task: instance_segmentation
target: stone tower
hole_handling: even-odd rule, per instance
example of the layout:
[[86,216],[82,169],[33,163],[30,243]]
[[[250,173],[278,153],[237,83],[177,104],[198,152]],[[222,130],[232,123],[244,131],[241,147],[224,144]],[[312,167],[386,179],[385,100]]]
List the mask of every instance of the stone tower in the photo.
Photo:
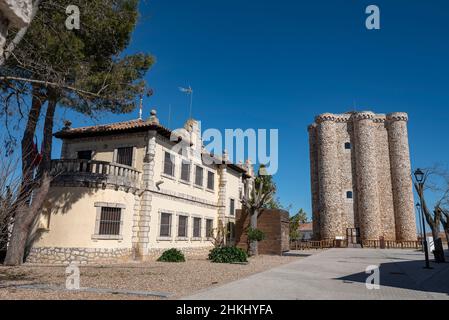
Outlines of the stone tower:
[[308,127],[309,135],[313,222],[314,239],[334,239],[338,237],[345,237],[347,228],[359,228],[362,240],[377,240],[382,237],[387,240],[412,241],[417,239],[407,128],[408,117],[406,113],[393,113],[386,115],[366,111],[341,114],[326,113],[317,116],[314,123]]

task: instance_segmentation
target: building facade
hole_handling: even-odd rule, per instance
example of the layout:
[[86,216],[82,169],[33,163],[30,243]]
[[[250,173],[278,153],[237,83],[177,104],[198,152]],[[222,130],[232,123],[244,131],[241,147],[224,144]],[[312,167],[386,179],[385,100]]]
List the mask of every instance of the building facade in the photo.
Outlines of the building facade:
[[[211,250],[214,233],[220,224],[232,230],[236,210],[241,208],[241,198],[251,187],[253,169],[250,163],[239,165],[229,163],[225,154],[219,157],[206,153],[203,147],[200,130],[197,120],[187,120],[183,133],[177,133],[166,128],[160,124],[155,111],[151,115],[148,120],[135,120],[107,125],[72,129],[67,127],[54,135],[62,140],[61,159],[51,161],[54,178],[47,201],[37,228],[37,238],[28,258],[29,262],[62,263],[77,261],[84,263],[107,261],[116,262],[130,259],[141,260],[157,258],[166,249],[177,248],[189,255],[202,255]],[[186,148],[173,148],[182,142]],[[226,241],[233,242],[232,234]]]
[[382,236],[385,240],[408,241],[415,241],[417,237],[407,127],[408,117],[407,113],[376,114],[368,112],[351,112],[343,114],[333,114],[327,113],[317,116],[314,123],[308,127],[309,134],[313,224],[314,239],[332,239],[345,238],[353,228],[357,230],[362,240],[379,240]]

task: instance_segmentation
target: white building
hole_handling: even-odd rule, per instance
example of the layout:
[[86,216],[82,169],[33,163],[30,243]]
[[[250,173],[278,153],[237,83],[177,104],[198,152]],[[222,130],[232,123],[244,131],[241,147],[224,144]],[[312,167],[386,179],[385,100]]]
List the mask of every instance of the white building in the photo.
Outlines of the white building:
[[[67,127],[54,135],[63,140],[61,160],[53,160],[52,165],[55,176],[38,228],[38,238],[27,261],[50,263],[65,263],[75,260],[85,263],[101,261],[120,261],[128,259],[156,259],[166,249],[177,248],[190,255],[207,253],[212,247],[211,235],[221,223],[232,231],[236,210],[241,208],[241,199],[251,186],[253,171],[251,164],[237,165],[228,162],[225,156],[220,158],[207,154],[202,145],[200,128],[196,120],[188,120],[185,125],[187,135],[181,138],[189,147],[190,157],[173,150],[174,142],[169,140],[173,132],[160,124],[154,110],[147,121],[137,120],[98,126],[71,129]],[[211,164],[204,163],[212,158],[215,162]],[[233,241],[231,232],[227,241]]]

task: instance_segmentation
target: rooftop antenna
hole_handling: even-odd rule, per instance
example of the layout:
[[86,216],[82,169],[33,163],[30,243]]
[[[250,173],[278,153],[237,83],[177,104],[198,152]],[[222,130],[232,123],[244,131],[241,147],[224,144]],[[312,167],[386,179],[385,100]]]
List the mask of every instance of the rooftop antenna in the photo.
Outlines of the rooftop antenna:
[[193,95],[193,91],[190,85],[189,86],[188,88],[179,87],[179,90],[184,93],[185,93],[190,96],[190,104],[189,119],[192,119],[192,113]]

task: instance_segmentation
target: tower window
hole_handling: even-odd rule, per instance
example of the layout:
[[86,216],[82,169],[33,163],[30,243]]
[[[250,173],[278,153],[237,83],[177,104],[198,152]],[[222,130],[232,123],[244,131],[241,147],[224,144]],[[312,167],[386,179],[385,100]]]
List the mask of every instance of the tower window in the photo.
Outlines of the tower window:
[[351,148],[351,143],[350,142],[346,142],[344,146],[346,150],[350,150]]
[[351,191],[347,191],[346,194],[346,198],[349,199],[353,199],[353,192]]

